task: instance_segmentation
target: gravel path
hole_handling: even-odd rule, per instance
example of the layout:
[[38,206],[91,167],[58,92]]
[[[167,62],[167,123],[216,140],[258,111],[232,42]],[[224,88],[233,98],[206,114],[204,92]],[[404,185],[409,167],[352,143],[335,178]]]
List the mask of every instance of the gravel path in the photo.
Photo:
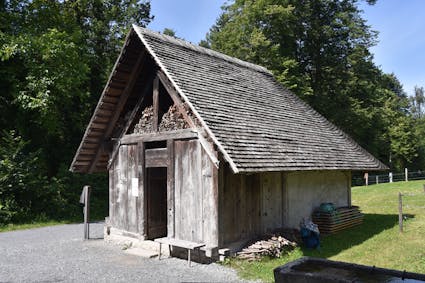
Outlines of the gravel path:
[[174,258],[165,258],[160,261],[156,259],[148,259],[126,254],[117,246],[106,244],[102,240],[103,224],[91,224],[91,237],[99,238],[86,241],[82,241],[83,229],[82,224],[72,224],[17,231],[0,233],[0,282],[184,282],[241,282],[234,270],[215,264],[206,265],[193,263],[192,267],[187,267],[187,261]]

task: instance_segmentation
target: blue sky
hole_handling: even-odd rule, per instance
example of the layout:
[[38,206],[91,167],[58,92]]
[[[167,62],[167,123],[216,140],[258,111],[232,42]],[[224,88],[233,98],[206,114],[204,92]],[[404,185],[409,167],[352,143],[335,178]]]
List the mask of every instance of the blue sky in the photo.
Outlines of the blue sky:
[[[364,17],[372,27],[372,29],[379,32],[379,43],[371,50],[375,55],[375,61],[386,73],[394,72],[403,85],[406,92],[411,96],[415,85],[425,86],[425,0],[379,0],[373,7],[362,3],[360,7],[364,10]],[[227,1],[221,0],[152,0],[151,3],[154,20],[148,27],[159,32],[167,27],[176,30],[176,35],[196,44],[204,37],[221,12],[220,7]]]

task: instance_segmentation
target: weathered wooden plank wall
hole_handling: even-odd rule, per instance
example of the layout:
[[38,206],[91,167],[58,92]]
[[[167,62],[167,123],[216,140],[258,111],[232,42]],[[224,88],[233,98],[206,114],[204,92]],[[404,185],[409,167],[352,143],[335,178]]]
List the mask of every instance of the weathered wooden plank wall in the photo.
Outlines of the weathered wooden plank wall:
[[127,210],[126,210],[128,222],[128,231],[134,233],[138,233],[138,228],[137,209],[138,211],[137,203],[137,199],[136,192],[138,195],[138,188],[133,193],[133,178],[136,179],[137,177],[137,183],[138,185],[137,164],[137,144],[127,145],[127,177],[126,181],[127,185]]
[[190,141],[175,141],[175,154],[176,158],[175,165],[175,181],[176,179],[175,190],[176,207],[175,214],[175,237],[184,240],[197,242],[201,242],[203,238],[202,231],[202,210],[201,206],[202,202],[202,194],[201,175],[200,166],[201,168],[200,145],[195,139]]
[[128,231],[127,208],[127,200],[128,196],[127,187],[127,145],[122,145],[119,150],[118,167],[118,174],[117,195],[118,193],[117,200],[117,211],[118,209],[116,220],[116,227],[123,230]]
[[146,185],[145,178],[146,174],[145,163],[145,146],[143,142],[139,142],[137,145],[137,167],[139,182],[139,196],[137,199],[137,216],[138,230],[139,234],[145,238],[147,238],[147,225],[145,217],[147,215],[146,194]]
[[203,242],[212,247],[218,246],[218,178],[218,169],[214,166],[209,157],[202,149],[202,168],[201,172],[202,176],[202,219],[203,224],[202,226]]
[[283,227],[282,210],[282,197],[283,193],[282,180],[281,178],[282,176],[280,172],[267,172],[260,175],[261,180],[262,206],[262,215],[261,219],[263,232],[270,231],[279,227]]
[[119,203],[118,205],[119,191],[120,182],[119,177],[120,177],[119,168],[119,157],[114,160],[113,165],[114,170],[113,171],[114,176],[113,179],[113,186],[112,190],[113,190],[112,196],[113,212],[111,218],[110,216],[112,226],[117,228],[119,224],[117,219],[119,216]]
[[217,170],[210,160],[208,156],[202,148],[198,140],[183,140],[174,142],[175,170],[175,176],[174,191],[175,195],[174,204],[175,208],[174,215],[174,229],[175,237],[179,239],[197,242],[206,244],[211,247],[218,246],[218,200],[217,181],[213,179],[217,177]]
[[282,174],[279,172],[270,172],[247,175],[241,174],[233,174],[228,166],[221,166],[218,181],[219,179],[220,207],[219,212],[220,232],[220,246],[233,242],[258,235],[263,233],[283,226],[283,203],[283,189]]
[[[148,226],[147,215],[147,201],[146,169],[150,164],[155,165],[160,159],[162,167],[165,159],[164,153],[167,152],[166,164],[167,168],[167,236],[185,240],[204,243],[211,247],[217,247],[219,235],[218,222],[218,171],[197,139],[190,140],[168,140],[167,145],[167,151],[160,149],[145,149],[143,142],[121,145],[116,158],[111,166],[110,187],[110,217],[111,223],[114,228],[142,236],[147,239]],[[134,177],[138,179],[139,188],[137,197],[132,190],[132,181]],[[146,155],[150,156],[148,162]]]
[[169,139],[167,142],[168,157],[167,180],[167,236],[173,238],[175,235],[175,173],[174,141]]
[[115,168],[115,164],[113,163],[110,167],[108,171],[109,177],[109,221],[112,226],[113,224],[114,219],[115,199],[115,174],[114,170]]
[[[112,164],[110,168],[110,199],[109,218],[113,227],[124,231],[134,233],[138,233],[144,236],[144,207],[142,204],[144,201],[144,185],[143,181],[144,171],[144,151],[143,143],[138,144],[121,145],[117,157]],[[138,190],[132,191],[132,180],[138,181]]]
[[349,171],[308,171],[306,172],[289,172],[285,174],[287,191],[287,202],[288,204],[286,226],[290,227],[297,228],[301,220],[310,218],[313,210],[320,206],[321,203],[331,202],[336,206],[348,206],[350,201],[349,192],[351,191],[350,182],[351,175]]

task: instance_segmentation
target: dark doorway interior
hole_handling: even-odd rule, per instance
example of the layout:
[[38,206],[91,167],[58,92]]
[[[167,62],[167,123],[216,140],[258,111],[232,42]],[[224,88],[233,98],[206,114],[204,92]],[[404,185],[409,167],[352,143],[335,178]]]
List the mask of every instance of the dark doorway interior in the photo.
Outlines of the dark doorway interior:
[[167,236],[167,167],[155,167],[153,168],[147,168],[147,179],[148,221],[148,238],[153,239]]

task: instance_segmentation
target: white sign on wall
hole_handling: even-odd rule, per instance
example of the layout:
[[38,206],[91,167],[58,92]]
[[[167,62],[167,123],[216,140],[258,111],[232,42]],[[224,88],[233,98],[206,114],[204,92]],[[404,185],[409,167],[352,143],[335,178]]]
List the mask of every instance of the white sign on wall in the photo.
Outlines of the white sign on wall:
[[139,188],[138,186],[139,182],[138,178],[132,178],[131,182],[131,186],[132,196],[137,197],[139,196]]

